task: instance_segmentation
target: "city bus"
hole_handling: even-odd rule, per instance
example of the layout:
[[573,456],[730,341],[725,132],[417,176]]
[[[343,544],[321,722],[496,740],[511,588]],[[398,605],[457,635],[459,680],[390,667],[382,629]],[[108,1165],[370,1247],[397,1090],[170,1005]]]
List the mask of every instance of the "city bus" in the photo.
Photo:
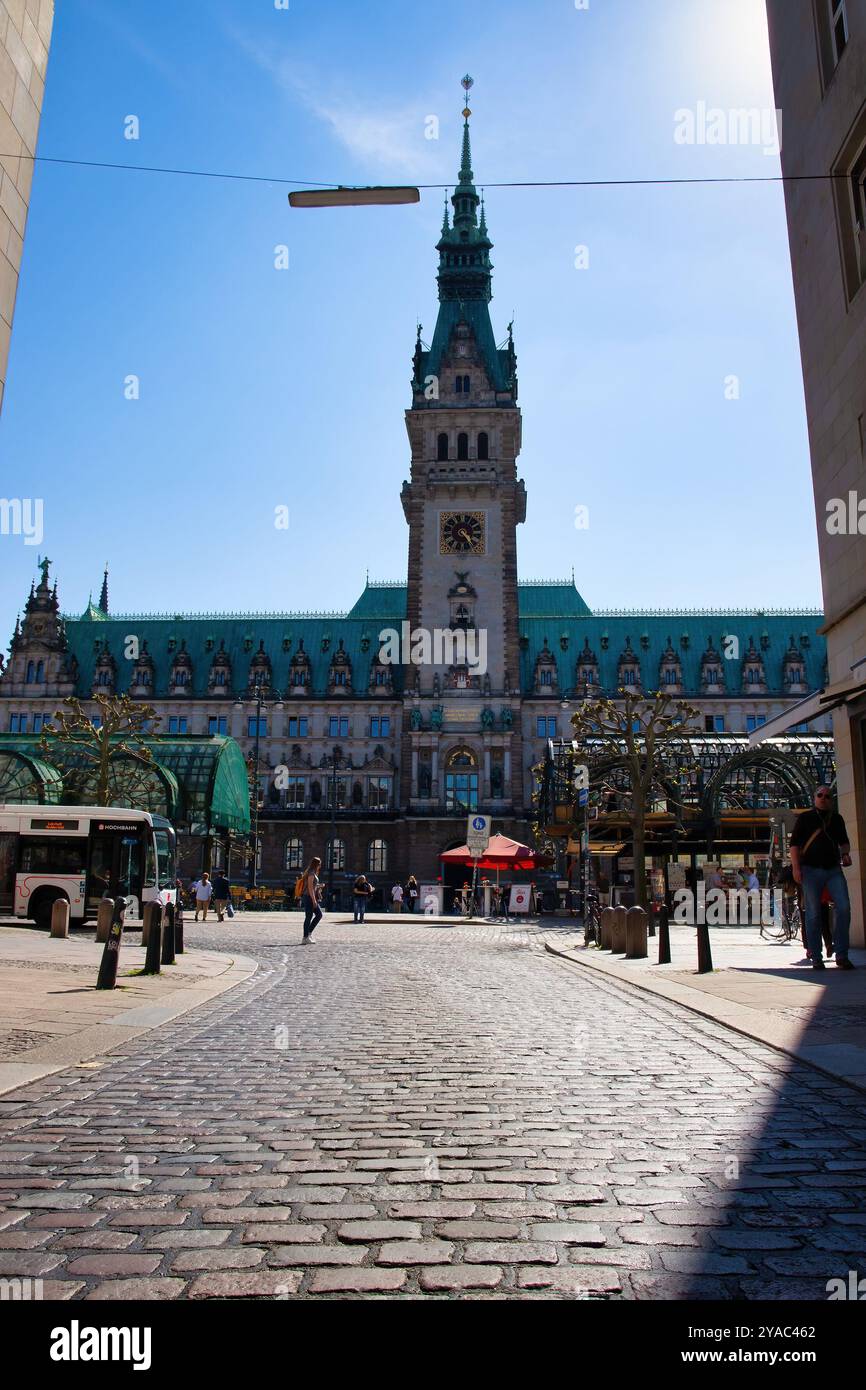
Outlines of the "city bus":
[[105,896],[128,898],[126,920],[139,919],[146,902],[176,903],[176,836],[171,823],[162,816],[141,810],[113,807],[0,804],[0,915],[28,918],[41,927],[49,926],[54,901],[65,898],[70,904],[70,922],[77,925],[96,915],[100,900]]

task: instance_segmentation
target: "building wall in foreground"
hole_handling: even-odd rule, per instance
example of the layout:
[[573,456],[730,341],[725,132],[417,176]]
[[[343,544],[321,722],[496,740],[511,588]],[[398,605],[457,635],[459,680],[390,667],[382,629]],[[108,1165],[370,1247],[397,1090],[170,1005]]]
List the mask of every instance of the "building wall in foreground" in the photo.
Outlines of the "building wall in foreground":
[[[809,432],[831,684],[850,677],[852,666],[866,656],[866,259],[866,186],[861,197],[855,188],[866,162],[866,0],[767,0],[776,104],[782,111],[782,168],[786,177],[832,171],[838,178],[787,182],[786,203]],[[839,806],[852,838],[854,866],[847,876],[852,894],[854,943],[863,945],[866,908],[866,780],[863,749],[866,712],[861,706],[842,706],[833,719],[837,745]]]
[[34,165],[32,157],[36,150],[54,13],[54,0],[0,0],[0,155],[0,243],[0,408],[5,388],[10,339]]

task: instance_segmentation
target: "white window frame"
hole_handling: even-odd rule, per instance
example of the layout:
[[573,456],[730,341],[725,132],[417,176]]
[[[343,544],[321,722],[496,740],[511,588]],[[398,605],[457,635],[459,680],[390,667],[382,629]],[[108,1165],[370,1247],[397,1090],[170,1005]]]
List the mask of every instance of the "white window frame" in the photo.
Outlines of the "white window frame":
[[[834,69],[839,63],[844,52],[850,41],[850,34],[846,0],[827,0],[829,15],[831,45],[834,58]],[[844,43],[842,49],[839,49],[837,41],[837,28],[841,17],[844,34]]]

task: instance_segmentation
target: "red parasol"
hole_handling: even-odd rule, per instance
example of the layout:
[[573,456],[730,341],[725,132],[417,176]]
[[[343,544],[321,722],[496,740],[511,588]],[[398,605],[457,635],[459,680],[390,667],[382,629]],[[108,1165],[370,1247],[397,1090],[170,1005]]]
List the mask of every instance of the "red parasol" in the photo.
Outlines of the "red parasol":
[[[484,870],[530,870],[553,862],[550,857],[537,852],[530,847],[501,834],[495,834],[490,837],[487,849],[477,861],[478,868]],[[445,852],[439,858],[446,863],[471,868],[476,862],[466,844]]]

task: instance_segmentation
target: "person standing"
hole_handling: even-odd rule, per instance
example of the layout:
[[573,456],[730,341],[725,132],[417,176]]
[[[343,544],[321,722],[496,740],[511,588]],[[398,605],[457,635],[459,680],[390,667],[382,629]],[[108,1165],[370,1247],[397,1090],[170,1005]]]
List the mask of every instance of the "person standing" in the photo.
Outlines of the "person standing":
[[207,914],[210,901],[213,894],[213,888],[209,874],[205,871],[195,886],[195,921],[199,921],[199,913],[201,910],[203,922],[207,920]]
[[397,883],[392,887],[391,895],[392,899],[392,910],[396,913],[402,913],[404,891],[401,884]]
[[850,845],[844,819],[833,809],[832,792],[828,786],[822,785],[816,789],[813,808],[798,817],[789,844],[794,881],[802,887],[805,901],[806,933],[807,943],[813,970],[823,970],[821,899],[825,888],[835,908],[834,942],[837,968],[854,969],[853,963],[849,959],[850,902],[843,867],[851,866]]
[[406,887],[406,893],[410,913],[414,913],[419,895],[418,883],[414,875],[410,875]]
[[353,919],[354,923],[363,923],[365,912],[369,897],[373,891],[373,887],[362,872],[356,879],[353,886],[353,906],[354,912]]
[[321,887],[318,874],[322,862],[319,857],[313,857],[304,872],[301,898],[305,913],[302,944],[315,944],[312,939],[312,934],[322,917],[322,910],[320,905]]
[[213,882],[214,903],[218,916],[218,921],[223,922],[230,897],[230,882],[221,870],[216,873]]

